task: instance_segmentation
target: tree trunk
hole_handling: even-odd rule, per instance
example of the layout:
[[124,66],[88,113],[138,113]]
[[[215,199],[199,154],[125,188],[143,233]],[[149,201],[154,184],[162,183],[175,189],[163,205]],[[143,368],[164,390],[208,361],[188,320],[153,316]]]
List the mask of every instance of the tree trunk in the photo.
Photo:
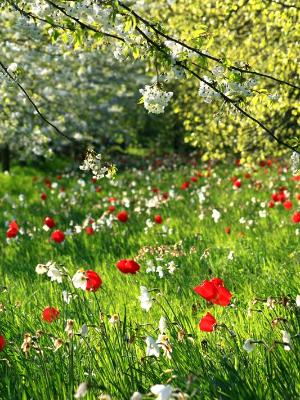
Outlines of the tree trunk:
[[10,150],[8,145],[4,145],[1,152],[2,164],[2,171],[10,171]]

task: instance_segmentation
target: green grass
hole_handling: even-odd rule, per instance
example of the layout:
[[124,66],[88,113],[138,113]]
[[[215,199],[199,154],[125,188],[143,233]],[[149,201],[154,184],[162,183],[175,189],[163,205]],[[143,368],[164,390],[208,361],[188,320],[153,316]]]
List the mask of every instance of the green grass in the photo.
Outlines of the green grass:
[[[10,176],[0,175],[1,238],[0,247],[0,334],[5,336],[7,344],[0,356],[0,400],[43,400],[72,399],[80,382],[89,382],[89,391],[85,398],[91,400],[108,393],[112,399],[129,400],[134,391],[142,393],[144,399],[151,399],[150,387],[155,384],[168,384],[193,399],[300,399],[299,366],[300,312],[295,303],[300,281],[299,225],[290,220],[299,205],[296,195],[299,191],[299,182],[293,181],[289,172],[277,175],[277,166],[250,171],[251,179],[243,178],[245,170],[224,165],[215,168],[210,177],[201,177],[185,191],[179,187],[197,171],[192,166],[186,165],[175,170],[129,171],[119,174],[114,182],[103,181],[93,184],[87,178],[85,187],[80,185],[81,171],[77,171],[71,176],[63,175],[60,181],[53,172],[51,180],[59,185],[51,190],[44,185],[45,174],[30,168],[14,170]],[[122,200],[130,199],[128,223],[115,222],[110,226],[99,224],[93,236],[83,232],[66,236],[65,243],[57,244],[49,240],[50,234],[42,229],[44,216],[52,216],[63,231],[83,223],[86,218],[98,219],[107,209],[109,196],[117,197],[116,211],[123,209]],[[75,289],[67,275],[60,284],[34,272],[36,265],[51,260],[64,266],[71,277],[80,268],[95,270],[103,280],[103,286],[95,293]],[[209,304],[192,290],[203,281],[214,277],[222,278],[233,295],[231,305],[227,307]],[[156,340],[158,335],[158,325],[161,315],[168,320],[167,334],[172,347],[172,358],[168,359],[161,353],[159,358],[146,356],[145,338],[150,335]],[[177,254],[146,254],[138,259],[141,269],[136,275],[124,275],[114,266],[121,258],[136,258],[144,245],[156,250],[164,246],[171,251],[177,243]],[[283,185],[287,187],[294,209],[287,211],[280,203],[270,210],[267,205],[272,193]],[[148,260],[166,268],[167,262],[174,261],[177,267],[173,275],[166,271],[162,279],[155,273],[146,273]],[[174,196],[150,209],[146,207],[145,200],[155,197],[152,187],[159,188],[161,192],[173,190]],[[201,332],[197,324],[207,311],[214,315],[219,325],[212,333]],[[8,244],[5,237],[6,223],[15,218],[24,232]],[[151,289],[154,301],[149,312],[142,310],[139,299],[141,285]],[[60,309],[60,318],[51,324],[41,321],[42,310],[49,305]],[[87,337],[76,334],[70,339],[65,331],[67,319],[74,319],[74,332],[79,334],[84,323],[89,327]],[[145,231],[147,218],[153,220],[154,214],[161,214],[167,233],[161,225],[156,225]],[[243,349],[244,341],[250,337],[262,342],[250,354]],[[27,357],[21,348],[25,332],[32,335],[32,346]],[[282,330],[288,331],[292,337],[290,351],[286,351],[282,342]],[[230,178],[236,174],[242,179],[242,188],[234,190]],[[76,295],[68,305],[64,301],[62,295],[63,289]],[[210,216],[214,208],[221,212],[221,220],[216,224]],[[205,203],[200,204],[197,192],[207,186]],[[109,321],[112,314],[119,314],[121,323],[113,326]],[[58,337],[64,344],[55,352],[52,341]],[[266,300],[269,296],[276,299],[273,310],[267,307]],[[49,195],[45,203],[39,199],[42,191]],[[240,223],[241,218],[254,221],[252,225]],[[61,185],[65,188],[65,197],[58,196]],[[178,340],[178,331],[184,331],[183,341]],[[229,251],[234,251],[234,260],[228,260]],[[259,217],[259,210],[266,210],[266,217]],[[231,225],[231,232],[228,236],[223,229]],[[93,190],[98,184],[103,188],[98,193]],[[26,197],[22,202],[18,197],[21,193]],[[196,169],[205,173],[204,165]]]

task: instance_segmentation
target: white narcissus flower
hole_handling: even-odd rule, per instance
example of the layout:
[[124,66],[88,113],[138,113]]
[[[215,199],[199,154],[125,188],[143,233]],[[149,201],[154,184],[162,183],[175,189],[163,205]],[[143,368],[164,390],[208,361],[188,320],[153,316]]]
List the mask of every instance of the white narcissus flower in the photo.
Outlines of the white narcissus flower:
[[280,331],[282,332],[282,340],[285,344],[284,346],[284,350],[289,351],[291,350],[291,338],[290,334],[286,331],[284,330]]
[[230,251],[228,255],[227,259],[231,261],[234,259],[234,251]]
[[248,338],[250,339],[248,339],[244,342],[243,349],[250,353],[251,352],[254,350],[257,344],[258,343],[255,343],[254,339]]
[[57,281],[58,283],[62,283],[63,273],[56,267],[55,263],[54,263],[50,265],[48,269],[47,276],[51,278],[51,281]]
[[148,290],[145,286],[141,286],[140,288],[141,294],[139,297],[141,304],[141,308],[147,310],[145,311],[149,311],[152,305],[152,299],[150,294]]
[[158,384],[151,387],[151,392],[155,395],[156,395],[157,400],[168,400],[171,398],[173,390],[172,386],[168,385],[167,385]]
[[299,307],[300,307],[300,295],[297,295],[296,298],[296,306]]
[[165,317],[163,315],[160,319],[159,324],[159,330],[161,334],[165,333],[167,330],[167,322]]
[[47,273],[48,269],[44,264],[38,264],[35,269],[36,273],[39,274],[43,274]]
[[138,392],[134,392],[130,399],[131,400],[142,400],[142,396],[141,393]]
[[88,383],[86,382],[82,382],[78,387],[76,392],[74,396],[76,399],[83,398],[88,392]]
[[74,275],[72,279],[73,284],[75,288],[81,288],[82,290],[86,290],[87,281],[86,276],[84,270],[79,269]]
[[219,223],[218,222],[221,217],[221,214],[217,209],[213,209],[212,213],[212,217],[215,223]]
[[62,293],[64,302],[67,304],[69,304],[72,298],[72,294],[67,292],[65,289]]
[[146,351],[146,356],[152,356],[159,357],[160,353],[160,349],[158,345],[154,339],[150,336],[147,336],[145,341],[147,346]]

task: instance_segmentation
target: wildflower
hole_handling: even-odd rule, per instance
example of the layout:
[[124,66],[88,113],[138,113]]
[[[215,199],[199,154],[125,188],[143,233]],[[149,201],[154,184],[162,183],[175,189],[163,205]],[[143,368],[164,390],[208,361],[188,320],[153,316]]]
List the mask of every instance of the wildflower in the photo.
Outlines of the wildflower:
[[53,343],[54,347],[54,352],[55,352],[60,348],[61,348],[63,344],[63,340],[58,338],[54,340],[54,345]]
[[157,396],[157,400],[168,400],[171,398],[173,390],[173,387],[169,385],[155,384],[157,385],[153,385],[150,390],[151,390],[152,393]]
[[16,221],[11,221],[9,224],[9,228],[6,233],[6,237],[10,239],[11,238],[13,238],[17,236],[19,232],[19,226]]
[[124,223],[127,222],[128,218],[128,214],[126,210],[124,210],[120,211],[117,215],[117,217],[119,221]]
[[68,319],[67,322],[65,329],[65,331],[68,335],[68,337],[72,337],[73,335],[74,320],[70,319]]
[[61,230],[57,230],[53,232],[52,231],[51,238],[52,240],[58,243],[60,243],[64,241],[65,240],[65,236],[64,232],[61,231]]
[[74,275],[72,279],[73,284],[75,288],[81,288],[82,290],[86,290],[86,286],[87,278],[83,269],[79,269]]
[[40,196],[41,200],[45,201],[47,198],[47,194],[44,192],[42,192]]
[[86,154],[85,158],[83,163],[79,168],[84,171],[91,170],[93,174],[93,178],[97,180],[103,178],[103,177],[112,178],[115,176],[116,172],[116,167],[113,165],[103,165],[102,162],[102,156],[101,154],[97,154],[92,148],[88,148]]
[[51,228],[55,227],[56,224],[53,218],[47,216],[47,217],[44,218],[44,226],[45,224],[48,228],[52,229]]
[[109,322],[112,324],[110,325],[114,325],[120,323],[120,318],[118,314],[114,314],[110,317]]
[[121,259],[116,265],[119,270],[123,273],[126,274],[130,273],[131,274],[136,274],[137,271],[139,271],[140,267],[141,266],[132,259]]
[[239,188],[240,188],[242,184],[240,180],[238,179],[236,180],[235,180],[233,184],[234,188],[238,189]]
[[228,255],[227,259],[231,261],[234,259],[234,251],[230,251]]
[[89,226],[87,227],[86,227],[85,231],[87,235],[91,235],[94,234],[94,230],[93,227]]
[[201,320],[200,319],[199,326],[200,330],[208,332],[212,332],[214,330],[217,323],[216,319],[208,312],[207,313]]
[[285,209],[290,210],[292,209],[293,205],[292,201],[288,200],[284,202],[283,205]]
[[283,330],[281,331],[282,335],[282,340],[284,344],[284,350],[289,351],[291,350],[291,337],[289,333],[287,331]]
[[49,267],[47,272],[47,276],[50,277],[51,281],[57,281],[58,283],[62,283],[62,279],[63,275],[62,271],[57,268],[55,263],[51,263]]
[[95,271],[89,270],[87,272],[86,270],[86,275],[87,279],[86,284],[86,290],[90,291],[94,291],[94,292],[99,289],[99,288],[102,284],[102,281],[100,277]]
[[140,286],[141,296],[139,296],[139,297],[141,304],[141,308],[147,310],[145,311],[149,311],[152,305],[152,299],[150,294],[145,286]]
[[226,227],[225,229],[225,233],[228,234],[230,234],[231,230],[231,228],[230,227]]
[[189,189],[190,183],[187,181],[186,181],[182,183],[181,188],[182,190],[186,190],[188,187]]
[[141,393],[138,392],[134,392],[130,399],[131,400],[142,400],[142,396]]
[[215,278],[210,281],[206,280],[200,285],[195,287],[193,290],[198,294],[208,301],[221,306],[225,306],[229,305],[232,295],[224,286],[223,280],[219,278]]
[[0,352],[4,350],[6,343],[5,337],[2,335],[0,335]]
[[88,383],[86,382],[82,382],[78,387],[74,396],[77,399],[85,397],[88,392]]
[[29,333],[25,333],[24,335],[23,342],[21,346],[21,350],[24,352],[26,357],[28,356],[31,346],[31,335]]
[[300,295],[297,295],[296,298],[296,306],[299,307],[300,307]]
[[59,318],[60,314],[59,310],[56,308],[48,306],[48,307],[45,308],[42,313],[42,320],[46,321],[47,322],[51,323],[57,319]]
[[159,357],[160,353],[160,348],[157,343],[151,336],[147,336],[145,341],[146,341],[147,348],[146,349],[146,356],[152,356]]
[[257,344],[253,339],[250,338],[246,340],[243,345],[243,349],[247,351],[248,353],[252,352],[255,348]]
[[167,322],[165,317],[163,315],[160,319],[159,324],[159,330],[161,334],[165,333],[167,330]]
[[162,348],[164,353],[164,356],[170,359],[171,359],[172,347],[169,340],[168,336],[164,334],[160,334],[158,337],[157,342],[158,346]]
[[155,223],[160,224],[162,224],[163,221],[161,215],[155,215],[154,218]]
[[295,223],[300,223],[300,212],[295,212],[292,217],[292,221]]
[[215,223],[219,223],[218,222],[221,217],[221,214],[217,209],[213,209],[212,213],[212,217]]
[[172,274],[173,274],[176,269],[176,266],[174,261],[170,261],[168,264],[167,269],[171,275]]

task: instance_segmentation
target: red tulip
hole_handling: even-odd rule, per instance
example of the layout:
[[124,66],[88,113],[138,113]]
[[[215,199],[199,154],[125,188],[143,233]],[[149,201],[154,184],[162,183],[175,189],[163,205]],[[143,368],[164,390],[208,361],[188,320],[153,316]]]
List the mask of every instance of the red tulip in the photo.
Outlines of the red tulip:
[[164,221],[163,220],[161,216],[162,215],[155,215],[154,218],[155,223],[160,224]]
[[43,320],[50,323],[54,321],[59,318],[60,314],[59,310],[56,308],[48,306],[48,307],[45,308],[42,313],[42,320]]
[[48,217],[45,217],[44,221],[44,225],[48,226],[49,228],[53,228],[56,224],[53,218],[46,216]]
[[45,192],[41,193],[41,197],[40,195],[41,200],[45,201],[47,198],[47,196]]
[[6,343],[5,339],[3,335],[0,335],[0,352],[3,351],[6,344]]
[[300,223],[300,212],[295,212],[293,215],[292,220],[294,223]]
[[6,237],[9,238],[13,238],[17,236],[19,231],[19,226],[16,221],[11,221],[9,224],[9,228],[6,233]]
[[111,213],[113,213],[115,211],[116,207],[114,205],[110,205],[108,208],[108,212]]
[[272,201],[269,201],[268,206],[270,208],[274,208],[275,204],[274,201],[270,200]]
[[134,274],[140,269],[140,265],[133,260],[131,259],[121,259],[116,265],[119,270],[123,273],[128,274],[126,273]]
[[226,226],[225,231],[226,234],[230,234],[231,230],[231,227],[227,227]]
[[200,319],[199,326],[200,330],[208,332],[212,332],[214,330],[217,323],[216,319],[208,312],[207,313],[201,320]]
[[159,194],[159,189],[155,187],[154,187],[150,190],[152,190],[152,192],[157,194],[158,192]]
[[53,232],[52,231],[51,238],[52,240],[58,243],[60,243],[64,241],[65,240],[65,236],[64,232],[61,231],[61,230],[57,230]]
[[194,288],[194,291],[201,296],[206,300],[220,306],[225,306],[229,305],[232,295],[223,285],[223,281],[219,278],[215,278],[210,281],[204,280],[202,284]]
[[125,210],[121,210],[123,211],[120,211],[117,215],[118,220],[125,223],[126,221],[127,223],[128,218],[128,214]]
[[96,272],[92,270],[89,270],[85,272],[87,280],[86,289],[86,290],[91,291],[97,291],[102,284],[102,281],[100,277]]
[[236,180],[235,180],[233,184],[235,186],[233,187],[240,188],[242,184],[240,180],[238,179]]
[[185,190],[189,187],[190,183],[187,181],[185,182],[183,182],[181,186],[181,189],[184,190]]
[[85,231],[87,235],[91,235],[94,234],[94,230],[93,227],[89,226],[87,227],[86,227]]
[[283,204],[284,208],[288,210],[292,210],[291,209],[293,206],[292,201],[288,200],[286,200]]
[[191,182],[197,182],[198,180],[198,178],[194,176],[193,176],[190,178]]
[[169,196],[168,192],[164,192],[162,195],[163,199],[166,200],[170,197]]

